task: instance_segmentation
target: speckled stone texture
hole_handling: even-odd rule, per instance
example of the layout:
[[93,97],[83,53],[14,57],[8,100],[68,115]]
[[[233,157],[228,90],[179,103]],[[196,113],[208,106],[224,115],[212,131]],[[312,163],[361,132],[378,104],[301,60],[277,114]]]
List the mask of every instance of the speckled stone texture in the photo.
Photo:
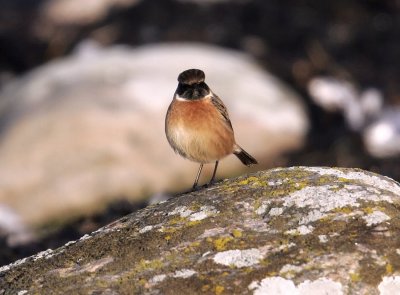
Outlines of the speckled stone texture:
[[0,268],[0,294],[246,294],[321,294],[321,289],[327,294],[394,294],[400,290],[400,185],[391,179],[365,171],[354,169],[307,167],[294,167],[274,169],[223,181],[209,188],[178,196],[161,204],[153,205],[123,218],[93,233],[53,251],[49,250]]

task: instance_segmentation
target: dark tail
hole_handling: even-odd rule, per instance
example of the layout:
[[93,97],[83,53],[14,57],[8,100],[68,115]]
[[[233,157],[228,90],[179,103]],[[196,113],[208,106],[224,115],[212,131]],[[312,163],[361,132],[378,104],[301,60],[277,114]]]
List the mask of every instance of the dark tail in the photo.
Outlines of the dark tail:
[[253,165],[254,164],[258,164],[257,160],[254,158],[244,150],[238,146],[237,145],[237,150],[234,151],[234,153],[244,165],[249,166]]

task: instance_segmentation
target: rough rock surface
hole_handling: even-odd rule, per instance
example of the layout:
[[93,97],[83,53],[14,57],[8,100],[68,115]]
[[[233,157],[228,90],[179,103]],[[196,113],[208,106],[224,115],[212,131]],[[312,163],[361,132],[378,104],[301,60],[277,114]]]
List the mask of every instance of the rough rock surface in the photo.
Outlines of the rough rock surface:
[[[306,134],[308,122],[300,97],[270,74],[262,70],[247,55],[215,47],[196,44],[161,44],[136,48],[118,46],[107,48],[100,48],[88,41],[73,56],[47,64],[8,84],[0,93],[0,164],[0,205],[6,206],[4,210],[13,211],[23,223],[39,225],[52,219],[92,212],[112,200],[123,197],[135,200],[160,192],[177,191],[191,186],[198,166],[177,156],[169,146],[164,133],[164,122],[165,114],[177,85],[177,76],[182,70],[192,67],[199,67],[205,70],[208,81],[213,90],[223,98],[229,109],[238,142],[264,165],[284,152],[300,147]],[[220,164],[219,175],[226,176],[246,168],[234,157],[229,157]],[[0,213],[0,225],[10,232],[22,226],[9,226]],[[204,176],[208,177],[211,166],[206,168]]]
[[356,169],[305,167],[280,168],[223,181],[209,188],[178,196],[163,203],[151,206],[123,218],[77,241],[71,242],[56,250],[49,250],[0,268],[0,294],[31,294],[40,293],[65,294],[287,294],[318,294],[322,290],[327,294],[394,294],[400,290],[400,185],[387,177]]

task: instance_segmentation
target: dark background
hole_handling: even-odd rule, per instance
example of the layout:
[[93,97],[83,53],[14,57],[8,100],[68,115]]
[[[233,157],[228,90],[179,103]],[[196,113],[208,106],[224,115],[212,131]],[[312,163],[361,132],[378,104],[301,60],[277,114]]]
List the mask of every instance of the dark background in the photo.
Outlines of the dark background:
[[[368,154],[363,144],[360,133],[350,130],[341,114],[327,112],[313,103],[308,94],[307,86],[311,78],[321,75],[326,75],[348,80],[361,89],[375,86],[383,95],[386,107],[400,106],[400,0],[345,0],[327,1],[281,0],[214,1],[217,2],[158,0],[128,1],[126,5],[109,6],[101,16],[75,21],[53,19],[44,11],[51,1],[17,0],[0,0],[0,87],[14,77],[19,76],[47,62],[70,54],[82,40],[91,39],[104,45],[125,44],[136,46],[152,43],[180,41],[198,41],[246,52],[254,57],[260,65],[287,83],[301,94],[307,107],[311,126],[304,149],[289,155],[289,165],[357,167],[379,173],[400,180],[400,161],[399,156],[381,159],[375,158]],[[102,214],[82,218],[38,242],[24,247],[8,249],[0,239],[0,248],[5,249],[0,256],[0,265],[45,249],[59,246],[142,206],[123,201],[112,205]]]

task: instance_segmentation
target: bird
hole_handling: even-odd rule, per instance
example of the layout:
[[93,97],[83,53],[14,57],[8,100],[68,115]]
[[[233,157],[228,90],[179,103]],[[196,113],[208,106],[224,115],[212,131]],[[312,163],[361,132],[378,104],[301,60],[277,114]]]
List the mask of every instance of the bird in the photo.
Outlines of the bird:
[[211,185],[214,181],[219,162],[223,158],[231,154],[237,156],[242,163],[247,166],[258,164],[257,160],[248,153],[236,143],[233,128],[226,107],[222,101],[210,88],[205,82],[205,75],[203,71],[199,69],[189,69],[180,73],[178,77],[178,85],[171,102],[168,108],[165,120],[165,131],[167,139],[170,145],[175,152],[185,158],[200,164],[192,189],[196,190],[204,163],[215,163],[214,170],[209,185]]

